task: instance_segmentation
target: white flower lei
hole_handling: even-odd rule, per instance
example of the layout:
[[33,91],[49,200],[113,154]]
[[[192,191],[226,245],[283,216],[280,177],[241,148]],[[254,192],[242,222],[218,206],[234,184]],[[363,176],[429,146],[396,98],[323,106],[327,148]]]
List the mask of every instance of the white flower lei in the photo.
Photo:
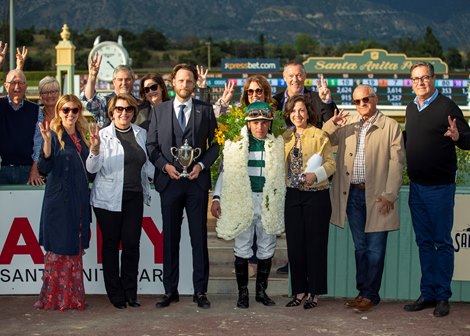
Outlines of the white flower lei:
[[[223,149],[224,163],[224,173],[221,194],[221,202],[222,214],[218,220],[216,230],[219,237],[228,240],[233,239],[251,225],[254,213],[251,186],[247,168],[248,162],[249,139],[246,125],[241,131],[242,139],[238,142],[226,141]],[[276,137],[268,133],[265,143],[265,182],[263,190],[263,197],[261,218],[263,227],[268,234],[278,234],[284,232],[284,205],[286,188],[285,181],[284,142],[282,136]]]

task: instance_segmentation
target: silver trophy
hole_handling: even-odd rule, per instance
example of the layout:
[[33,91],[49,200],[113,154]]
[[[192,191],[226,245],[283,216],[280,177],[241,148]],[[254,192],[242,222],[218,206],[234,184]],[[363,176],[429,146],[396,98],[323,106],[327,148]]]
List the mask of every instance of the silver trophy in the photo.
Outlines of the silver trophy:
[[171,153],[174,158],[180,163],[183,168],[183,172],[179,176],[186,178],[189,176],[187,169],[191,164],[195,160],[199,157],[201,153],[201,149],[197,148],[193,149],[188,143],[187,138],[183,144],[180,148],[175,147],[171,147]]

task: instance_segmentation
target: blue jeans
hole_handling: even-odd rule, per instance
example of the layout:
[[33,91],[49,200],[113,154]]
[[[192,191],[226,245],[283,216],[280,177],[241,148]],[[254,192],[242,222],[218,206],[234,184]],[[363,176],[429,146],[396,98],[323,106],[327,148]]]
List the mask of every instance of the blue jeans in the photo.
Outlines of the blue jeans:
[[22,165],[12,166],[6,165],[1,167],[0,172],[0,185],[27,184],[29,178],[29,174],[31,169],[31,165]]
[[427,186],[411,183],[410,185],[409,204],[413,226],[416,237],[416,242],[418,246],[421,269],[421,285],[420,283],[421,296],[426,300],[447,300],[452,296],[451,287],[451,283],[454,267],[454,250],[451,232],[453,224],[454,208],[454,200],[456,187],[455,183],[431,186]]
[[359,295],[369,299],[376,304],[380,302],[379,292],[382,279],[388,232],[365,232],[365,226],[367,217],[365,195],[365,190],[350,188],[347,207],[347,214],[349,225],[355,246],[356,274],[356,284]]

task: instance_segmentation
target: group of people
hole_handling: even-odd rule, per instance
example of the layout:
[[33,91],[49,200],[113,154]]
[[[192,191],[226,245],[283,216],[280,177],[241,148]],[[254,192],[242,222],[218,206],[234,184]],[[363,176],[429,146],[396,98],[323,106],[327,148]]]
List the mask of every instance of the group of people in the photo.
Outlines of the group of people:
[[[366,312],[379,302],[388,231],[400,229],[397,202],[406,157],[411,182],[409,203],[421,264],[421,297],[403,308],[408,312],[433,307],[435,317],[449,314],[450,283],[453,271],[453,248],[450,233],[453,222],[456,163],[455,146],[470,150],[470,129],[457,105],[437,91],[434,85],[435,78],[433,66],[425,61],[413,64],[410,74],[416,98],[406,107],[406,132],[401,131],[400,125],[377,109],[378,99],[373,87],[359,84],[353,92],[353,101],[358,113],[352,117],[336,108],[324,77],[316,82],[317,91],[311,91],[304,87],[306,73],[301,63],[292,62],[283,67],[287,90],[273,96],[267,78],[258,75],[247,78],[241,96],[246,122],[239,141],[227,141],[223,147],[223,159],[210,210],[217,219],[217,234],[224,239],[234,239],[235,268],[238,290],[237,307],[249,308],[248,263],[255,255],[257,263],[255,300],[267,306],[275,304],[266,292],[278,235],[285,231],[293,296],[286,306],[310,309],[318,306],[318,296],[327,293],[327,258],[329,223],[342,227],[348,221],[355,247],[357,297],[346,302],[345,306]],[[0,183],[41,185],[47,180],[41,217],[39,239],[46,252],[43,285],[36,307],[42,309],[85,309],[82,267],[82,256],[89,243],[92,205],[103,237],[102,259],[105,288],[111,303],[117,308],[138,307],[137,282],[143,206],[150,203],[152,181],[160,195],[164,237],[163,282],[165,293],[155,306],[164,308],[179,300],[179,247],[184,209],[187,215],[193,258],[193,301],[201,308],[210,308],[207,292],[209,269],[207,242],[207,224],[208,192],[211,187],[210,168],[219,155],[219,146],[214,139],[218,115],[230,112],[233,84],[227,83],[222,97],[214,104],[193,98],[197,84],[203,83],[207,74],[200,68],[181,63],[173,68],[170,79],[176,98],[170,99],[162,76],[155,73],[144,76],[140,82],[140,99],[132,95],[134,75],[130,66],[117,66],[114,71],[114,92],[103,97],[94,88],[102,57],[95,55],[89,65],[89,78],[80,98],[73,95],[60,95],[59,83],[50,76],[38,83],[43,109],[25,99],[26,79],[21,69],[9,71],[4,85],[8,95],[0,100]],[[200,151],[195,162],[186,167],[173,154],[172,147],[181,148],[187,146]],[[281,111],[287,128],[281,137],[271,134],[275,111]],[[93,114],[95,122],[88,125],[83,114],[84,107]],[[0,43],[0,62],[4,59],[6,47]],[[19,50],[17,57],[24,60],[26,53]],[[189,176],[181,174],[185,167]]]

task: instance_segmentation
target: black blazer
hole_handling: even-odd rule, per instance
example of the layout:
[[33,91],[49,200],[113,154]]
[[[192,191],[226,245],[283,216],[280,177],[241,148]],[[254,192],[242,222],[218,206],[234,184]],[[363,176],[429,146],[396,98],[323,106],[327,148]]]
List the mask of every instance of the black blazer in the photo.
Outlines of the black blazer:
[[[320,95],[316,92],[306,88],[304,88],[304,95],[308,95],[313,104],[314,110],[318,118],[317,127],[321,128],[324,122],[328,121],[334,115],[334,111],[336,107],[336,105],[333,101],[329,104],[323,103],[319,96]],[[276,107],[278,111],[282,111],[283,109],[285,98],[285,90],[273,96],[273,98],[277,103]]]
[[[197,182],[203,190],[209,190],[211,186],[210,167],[218,157],[219,153],[219,145],[213,141],[217,124],[213,109],[211,104],[205,103],[196,99],[192,99],[193,105],[188,123],[184,133],[181,130],[175,116],[175,112],[173,106],[174,99],[164,102],[152,109],[151,114],[152,114],[147,137],[147,149],[150,160],[156,167],[154,181],[156,190],[161,193],[166,187],[170,179],[166,172],[163,171],[165,164],[169,163],[180,169],[182,168],[171,153],[171,147],[180,147],[183,143],[183,139],[188,139],[189,144],[194,148],[201,148],[201,154],[195,163],[201,162],[205,167],[198,176]],[[192,165],[188,170],[191,171]]]

